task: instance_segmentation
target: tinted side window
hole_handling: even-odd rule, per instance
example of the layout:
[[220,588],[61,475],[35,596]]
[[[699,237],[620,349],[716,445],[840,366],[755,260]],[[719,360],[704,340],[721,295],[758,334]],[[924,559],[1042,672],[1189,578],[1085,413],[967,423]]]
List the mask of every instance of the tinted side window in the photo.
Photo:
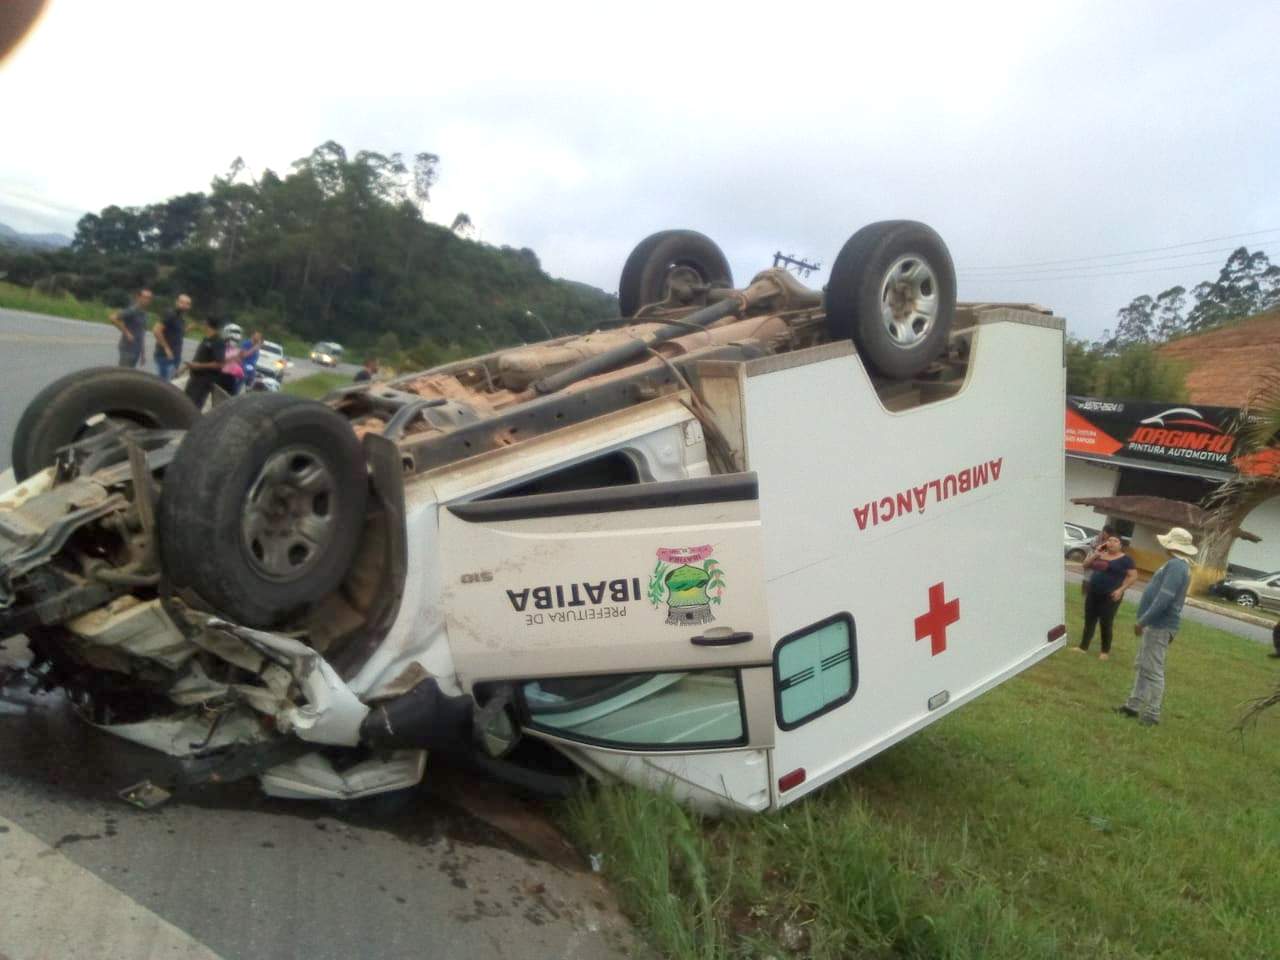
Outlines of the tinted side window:
[[775,704],[778,726],[784,730],[790,730],[841,705],[852,698],[857,688],[856,635],[854,620],[847,614],[838,614],[787,636],[776,647],[774,661]]

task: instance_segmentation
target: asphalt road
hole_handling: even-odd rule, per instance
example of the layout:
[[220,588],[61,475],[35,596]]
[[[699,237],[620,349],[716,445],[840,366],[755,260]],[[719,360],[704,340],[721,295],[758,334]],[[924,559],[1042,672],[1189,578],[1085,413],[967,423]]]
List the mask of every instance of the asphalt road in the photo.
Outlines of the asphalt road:
[[145,775],[158,776],[163,758],[90,728],[58,694],[35,697],[11,693],[0,708],[0,955],[9,960],[43,957],[127,957],[144,960],[183,956],[253,960],[348,960],[352,957],[617,958],[633,954],[633,940],[598,877],[585,870],[570,871],[529,856],[504,835],[420,789],[388,811],[369,803],[339,810],[323,803],[267,799],[252,782],[207,787],[152,811],[135,810],[115,794]]
[[[139,811],[117,798],[118,791],[157,771],[156,755],[88,727],[58,695],[36,697],[10,691],[0,701],[0,957],[10,960],[44,957],[211,958],[345,960],[352,957],[613,958],[632,952],[631,935],[599,879],[562,854],[547,863],[547,820],[486,784],[457,786],[456,775],[429,761],[427,784],[386,813],[379,804],[357,804],[338,811],[325,804],[266,799],[253,782],[208,787],[153,811]],[[116,334],[106,326],[0,310],[0,473],[8,468],[12,432],[26,403],[44,385],[67,372],[114,362]],[[464,798],[469,811],[489,803],[488,822],[509,824],[504,834],[444,799]],[[25,644],[11,640],[0,652],[0,670],[25,660]],[[290,374],[301,375],[321,370],[302,358]],[[512,841],[511,835],[542,839],[526,846]]]
[[[89,367],[115,364],[118,333],[110,326],[11,310],[0,309],[0,473],[11,465],[11,446],[14,429],[29,399],[45,385],[63,375]],[[334,368],[322,368],[303,358],[292,358],[295,365],[286,374],[286,381],[321,372],[337,372],[353,376],[359,367],[343,363]],[[152,344],[148,334],[147,356],[149,362]],[[188,344],[187,356],[195,344]]]

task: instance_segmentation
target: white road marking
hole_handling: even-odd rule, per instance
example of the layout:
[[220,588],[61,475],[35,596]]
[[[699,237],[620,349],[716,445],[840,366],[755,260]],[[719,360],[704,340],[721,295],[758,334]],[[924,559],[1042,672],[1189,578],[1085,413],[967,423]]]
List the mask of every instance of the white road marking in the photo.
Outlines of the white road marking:
[[132,958],[136,960],[219,960],[219,956],[198,941],[4,817],[0,818],[0,956],[9,960],[86,960],[90,958]]

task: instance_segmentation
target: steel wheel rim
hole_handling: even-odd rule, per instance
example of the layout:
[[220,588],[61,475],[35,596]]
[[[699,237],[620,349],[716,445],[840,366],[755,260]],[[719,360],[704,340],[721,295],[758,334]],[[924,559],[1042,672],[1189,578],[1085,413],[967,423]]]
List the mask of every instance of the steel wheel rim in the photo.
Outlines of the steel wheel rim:
[[933,330],[939,311],[939,293],[936,275],[926,259],[916,254],[906,254],[895,260],[885,273],[881,285],[881,316],[885,329],[894,345],[903,349],[910,349],[925,341]]
[[306,576],[317,564],[333,538],[336,526],[336,481],[329,467],[315,450],[295,445],[273,453],[262,466],[249,488],[241,524],[242,546],[252,568],[264,578],[279,582],[290,582]]
[[1247,595],[1240,595],[1236,597],[1236,604],[1244,607],[1250,607],[1254,606],[1254,602],[1252,598]]

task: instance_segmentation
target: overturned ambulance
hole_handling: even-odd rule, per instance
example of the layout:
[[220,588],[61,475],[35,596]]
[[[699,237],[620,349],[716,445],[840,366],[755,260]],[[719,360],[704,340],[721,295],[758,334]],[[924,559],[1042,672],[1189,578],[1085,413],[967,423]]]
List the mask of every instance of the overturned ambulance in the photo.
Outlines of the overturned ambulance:
[[764,810],[796,799],[1049,655],[1061,646],[1062,321],[1034,305],[956,304],[953,264],[940,238],[924,224],[892,220],[860,229],[839,252],[824,292],[774,268],[735,288],[723,253],[702,234],[668,230],[645,239],[627,259],[620,281],[622,324],[333,393],[323,403],[270,394],[226,400],[202,416],[171,386],[135,370],[90,370],[51,384],[25,411],[13,444],[19,487],[0,495],[0,639],[26,635],[34,658],[21,682],[63,691],[89,724],[177,757],[175,783],[257,777],[270,795],[352,799],[416,785],[432,752],[462,755],[497,778],[557,791],[587,774],[662,788],[701,808]]

